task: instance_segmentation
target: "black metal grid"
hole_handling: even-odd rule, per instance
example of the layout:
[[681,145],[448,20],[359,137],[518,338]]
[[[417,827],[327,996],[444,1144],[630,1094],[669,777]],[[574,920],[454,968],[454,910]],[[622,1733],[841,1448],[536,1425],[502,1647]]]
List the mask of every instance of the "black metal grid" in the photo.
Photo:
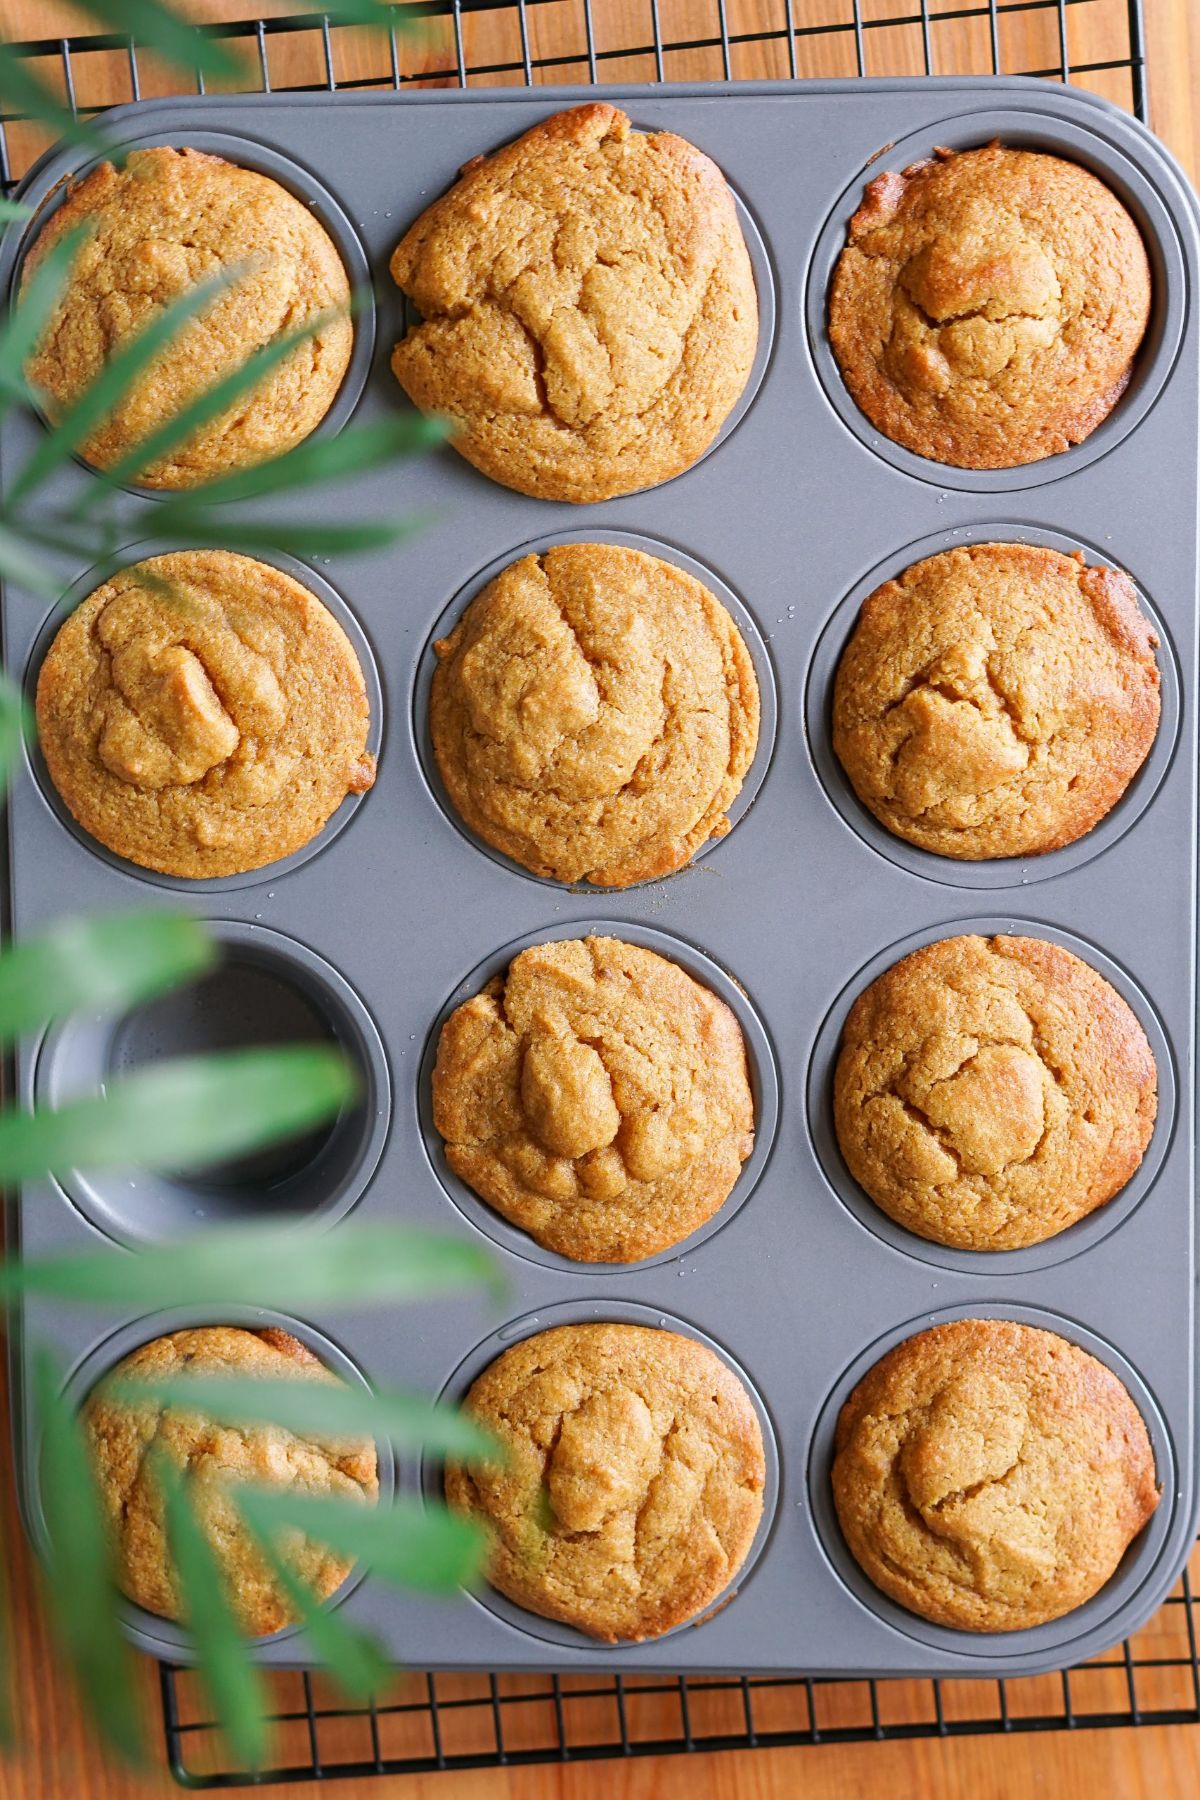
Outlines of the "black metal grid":
[[[1010,1680],[830,1681],[807,1678],[651,1678],[398,1674],[394,1691],[366,1708],[347,1707],[319,1676],[302,1671],[272,1673],[276,1728],[274,1761],[254,1779],[263,1784],[754,1748],[1200,1722],[1200,1666],[1193,1578],[1196,1564],[1144,1631],[1098,1661],[1050,1676]],[[273,41],[303,34],[306,55],[291,59],[290,91],[672,79],[672,58],[711,58],[706,74],[716,78],[953,74],[1031,74],[1098,88],[1147,120],[1142,0],[634,0],[643,23],[629,43],[609,43],[607,0],[431,0],[435,36],[418,49],[405,34],[365,39],[315,13],[210,27],[245,54],[245,87],[267,92],[281,86],[270,55]],[[110,34],[27,42],[15,48],[53,81],[80,115],[175,88],[129,38]],[[165,1665],[159,1670],[167,1753],[173,1775],[184,1787],[229,1789],[252,1778],[230,1765],[192,1673]],[[45,143],[25,120],[0,112],[0,189],[8,193]],[[1007,52],[1013,26],[1046,54],[1033,66]],[[1116,37],[1125,53],[1096,56],[1088,48]]]
[[[347,1707],[321,1676],[302,1671],[277,1672],[271,1677],[276,1704],[276,1757],[259,1782],[342,1779],[773,1747],[1200,1723],[1200,1669],[1193,1575],[1200,1575],[1200,1551],[1172,1594],[1145,1630],[1096,1661],[1057,1674],[1001,1680],[835,1681],[802,1677],[666,1677],[398,1674],[394,1690],[366,1708]],[[164,1666],[160,1673],[170,1768],[181,1785],[199,1788],[237,1787],[249,1778],[226,1762],[194,1673]]]
[[[985,74],[1035,75],[1100,89],[1147,121],[1142,0],[639,0],[619,10],[622,24],[632,12],[642,19],[629,42],[607,42],[617,11],[602,0],[421,0],[436,53],[402,34],[379,35],[374,56],[364,57],[362,32],[332,24],[319,12],[227,23],[206,28],[241,53],[247,89],[272,92],[279,85],[271,65],[271,42],[298,34],[311,41],[311,72],[287,80],[290,92],[429,86],[673,79],[672,62],[686,52],[694,63],[690,78]],[[165,91],[160,64],[148,88],[143,71],[150,58],[128,37],[113,33],[26,41],[12,47],[58,88],[79,116],[92,116],[110,105]],[[21,116],[0,111],[0,191],[8,193],[44,144]],[[1038,52],[1032,64],[1009,51],[1016,27]],[[340,45],[355,40],[351,72],[341,66]],[[1096,46],[1110,50],[1115,39],[1122,53],[1096,56]],[[697,57],[707,64],[703,75],[696,74]]]

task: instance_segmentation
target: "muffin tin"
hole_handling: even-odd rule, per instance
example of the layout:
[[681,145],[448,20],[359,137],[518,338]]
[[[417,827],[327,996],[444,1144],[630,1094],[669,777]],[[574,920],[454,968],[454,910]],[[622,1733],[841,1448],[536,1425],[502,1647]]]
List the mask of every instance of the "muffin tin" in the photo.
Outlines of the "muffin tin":
[[[168,903],[216,921],[228,976],[123,1020],[76,1019],[21,1047],[16,1075],[23,1101],[92,1089],[114,1068],[246,1032],[246,969],[256,1032],[338,1038],[363,1070],[366,1097],[354,1116],[265,1163],[183,1179],[126,1174],[30,1185],[12,1204],[23,1253],[125,1246],[283,1207],[313,1237],[371,1218],[479,1236],[509,1282],[500,1308],[478,1295],[288,1321],[317,1350],[365,1378],[456,1398],[506,1342],[556,1323],[626,1317],[697,1334],[740,1369],[762,1414],[773,1476],[762,1528],[736,1593],[698,1628],[614,1649],[510,1607],[488,1590],[459,1603],[403,1594],[366,1577],[332,1602],[378,1633],[397,1662],[441,1668],[1019,1675],[1089,1658],[1141,1626],[1179,1575],[1195,1526],[1193,1254],[1198,367],[1195,204],[1168,155],[1133,119],[1086,95],[1032,81],[916,81],[605,89],[640,127],[677,129],[721,165],[761,240],[762,380],[737,423],[694,468],[661,487],[585,509],[527,499],[486,480],[449,451],[362,478],[325,504],[337,515],[424,514],[422,531],[397,549],[290,569],[355,622],[381,736],[377,787],[339,812],[309,854],[231,881],[167,882],[119,862],[68,825],[35,760],[19,775],[11,801],[11,922],[28,933],[59,914]],[[745,625],[764,693],[763,742],[730,834],[668,880],[611,893],[539,881],[478,844],[443,805],[424,730],[432,644],[486,577],[530,547],[583,538],[645,545],[707,579]],[[1124,800],[1088,839],[1043,861],[968,866],[920,854],[879,832],[842,783],[828,744],[829,682],[858,601],[879,581],[934,549],[992,538],[1079,547],[1128,570],[1161,628],[1164,716],[1156,748]],[[921,461],[878,437],[848,399],[821,333],[828,274],[866,179],[944,145],[966,148],[996,137],[1081,159],[1111,183],[1140,221],[1155,269],[1155,316],[1133,384],[1109,420],[1077,450],[1016,470],[972,474]],[[828,1083],[844,1008],[874,973],[920,941],[973,929],[1049,936],[1075,946],[1129,997],[1150,1033],[1160,1070],[1160,1115],[1143,1170],[1110,1207],[1045,1245],[996,1257],[939,1249],[896,1228],[848,1183],[829,1128]],[[573,1264],[537,1247],[453,1181],[429,1119],[429,1075],[438,1021],[526,943],[593,930],[622,935],[673,956],[729,999],[747,1032],[758,1112],[758,1148],[718,1217],[675,1250],[630,1267]],[[1164,1492],[1158,1511],[1103,1592],[1063,1620],[999,1638],[929,1628],[876,1594],[841,1544],[827,1486],[832,1423],[851,1382],[891,1344],[936,1320],[975,1314],[1046,1324],[1115,1367],[1147,1417]],[[116,142],[196,144],[262,168],[304,195],[376,286],[347,388],[321,431],[406,406],[386,364],[404,312],[386,266],[397,237],[467,161],[594,89],[358,95],[313,94],[146,101],[107,115]],[[27,1524],[41,1534],[27,1344],[50,1341],[76,1394],[135,1344],[196,1317],[84,1311],[31,1298],[12,1335],[17,1457]],[[32,684],[51,629],[42,605],[10,590],[3,611],[7,664]],[[19,466],[44,427],[13,411],[0,424],[0,480]],[[59,150],[32,171],[24,197],[49,208],[79,153]],[[175,1627],[130,1608],[133,1640],[160,1657],[182,1654]],[[437,1469],[400,1458],[399,1491],[437,1492]],[[92,479],[78,464],[57,476],[48,496],[69,507]],[[302,1659],[303,1639],[284,1631],[257,1648],[272,1663]],[[271,516],[312,514],[311,494],[269,502]],[[24,244],[12,233],[0,253],[7,292]],[[93,584],[78,566],[62,570],[74,598]]]

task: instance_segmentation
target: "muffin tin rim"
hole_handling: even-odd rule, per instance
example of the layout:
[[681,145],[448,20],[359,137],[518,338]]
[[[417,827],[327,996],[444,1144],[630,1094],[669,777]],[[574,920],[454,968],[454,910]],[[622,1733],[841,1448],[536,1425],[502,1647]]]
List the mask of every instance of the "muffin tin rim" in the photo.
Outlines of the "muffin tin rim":
[[[1028,492],[1075,474],[1110,453],[1146,421],[1173,376],[1194,304],[1187,264],[1176,220],[1158,182],[1128,155],[1123,146],[1096,124],[1012,104],[983,112],[958,112],[894,141],[853,172],[821,225],[800,278],[800,302],[808,364],[825,404],[865,451],[889,465],[893,472],[944,490],[977,497]],[[1033,148],[1089,169],[1089,153],[1103,168],[1100,178],[1129,209],[1126,197],[1117,192],[1106,157],[1120,164],[1116,176],[1147,218],[1149,233],[1134,215],[1151,265],[1151,313],[1146,333],[1134,357],[1132,379],[1107,416],[1076,445],[1030,462],[983,470],[967,469],[913,452],[873,425],[851,396],[827,335],[828,301],[834,270],[845,243],[848,225],[868,182],[891,167],[906,168],[949,138],[958,139],[947,146],[961,151],[981,148],[997,137],[1006,147]],[[1149,346],[1157,327],[1159,342]]]
[[[1178,1121],[1179,1074],[1174,1049],[1156,1007],[1142,983],[1113,956],[1077,932],[1046,921],[1006,913],[960,918],[921,928],[875,952],[841,988],[820,1021],[810,1047],[804,1075],[803,1129],[806,1143],[826,1190],[860,1227],[892,1251],[916,1262],[977,1279],[1023,1277],[1071,1261],[1091,1250],[1116,1231],[1149,1199],[1175,1137]],[[961,936],[1017,936],[1043,939],[1070,951],[1108,982],[1130,1007],[1147,1036],[1156,1065],[1157,1110],[1149,1144],[1128,1181],[1107,1202],[1041,1242],[1016,1249],[996,1251],[949,1246],[920,1236],[890,1217],[853,1178],[842,1155],[832,1118],[833,1082],[847,1016],[856,999],[883,974],[919,948]]]
[[[1051,1307],[1017,1301],[983,1299],[936,1308],[888,1328],[854,1357],[833,1381],[817,1411],[807,1445],[805,1463],[808,1523],[827,1571],[860,1607],[872,1614],[883,1629],[931,1648],[979,1658],[1014,1659],[1030,1654],[1054,1656],[1052,1667],[1060,1667],[1077,1641],[1099,1629],[1109,1638],[1121,1618],[1121,1635],[1133,1629],[1139,1605],[1168,1552],[1179,1498],[1179,1462],[1174,1435],[1152,1388],[1129,1358],[1100,1333]],[[837,1421],[843,1405],[859,1382],[895,1347],[937,1325],[969,1319],[1008,1320],[1046,1330],[1084,1349],[1119,1377],[1144,1422],[1154,1458],[1160,1500],[1154,1512],[1128,1546],[1111,1577],[1090,1598],[1051,1621],[1003,1632],[978,1632],[937,1624],[891,1600],[859,1565],[841,1533],[830,1481]]]
[[[947,528],[929,534],[888,555],[857,579],[834,605],[814,641],[803,679],[802,705],[805,745],[809,766],[826,800],[846,826],[870,852],[919,879],[967,894],[1003,896],[1075,870],[1113,849],[1131,831],[1154,801],[1175,760],[1181,736],[1183,684],[1174,636],[1143,584],[1121,560],[1085,538],[1040,525],[1015,520]],[[1092,827],[1069,843],[1051,851],[1002,858],[958,859],[925,849],[891,831],[858,796],[832,745],[833,688],[840,662],[858,625],[863,605],[878,587],[898,578],[913,565],[953,550],[989,545],[1083,551],[1087,568],[1110,568],[1133,581],[1139,608],[1158,636],[1155,658],[1159,674],[1160,717],[1152,745],[1125,789]]]
[[[371,790],[347,793],[308,841],[283,858],[226,876],[188,877],[167,874],[131,861],[91,835],[72,813],[52,780],[39,741],[22,740],[23,764],[49,813],[88,852],[127,878],[172,892],[201,897],[259,886],[288,875],[330,848],[370,796]],[[382,766],[387,734],[387,704],[375,643],[355,610],[326,574],[286,552],[254,553],[222,552],[275,569],[293,579],[325,607],[346,636],[362,673],[368,710],[366,750]],[[197,546],[180,539],[161,544],[155,539],[139,539],[113,552],[122,559],[118,568],[102,575],[105,564],[94,564],[66,588],[59,600],[51,606],[35,635],[21,677],[22,690],[32,709],[43,664],[60,630],[80,604],[111,579],[156,556],[213,550],[213,546]]]
[[[778,676],[767,638],[752,608],[723,576],[683,548],[645,532],[600,526],[544,533],[498,555],[464,582],[435,618],[413,664],[409,684],[408,716],[411,754],[424,789],[441,814],[471,849],[508,872],[547,890],[590,898],[629,894],[656,887],[688,874],[705,858],[721,849],[752,809],[765,788],[776,762],[780,706]],[[451,632],[486,586],[514,564],[530,554],[539,556],[555,546],[593,544],[632,548],[671,564],[698,580],[729,613],[751,658],[758,687],[760,715],[756,750],[736,795],[725,810],[730,829],[721,837],[709,836],[680,868],[620,886],[564,881],[535,873],[484,839],[457,811],[439,771],[430,728],[430,702],[436,662],[435,641]]]
[[[426,1034],[418,1066],[414,1098],[417,1128],[429,1172],[468,1226],[507,1253],[562,1275],[615,1279],[683,1259],[732,1224],[753,1195],[774,1156],[779,1135],[783,1084],[774,1041],[753,998],[713,955],[680,935],[636,921],[594,917],[555,923],[533,929],[488,953],[458,982],[436,1014]],[[590,936],[610,937],[651,951],[682,968],[696,983],[714,993],[733,1012],[744,1041],[754,1112],[754,1145],[728,1195],[714,1213],[686,1237],[652,1255],[628,1262],[586,1262],[543,1247],[532,1235],[494,1209],[447,1166],[442,1139],[433,1121],[431,1078],[442,1031],[450,1016],[525,950],[553,942],[581,939]]]
[[[719,1340],[687,1319],[663,1308],[624,1299],[562,1299],[507,1320],[469,1348],[442,1382],[435,1404],[457,1404],[475,1379],[513,1345],[560,1325],[627,1324],[671,1331],[690,1338],[712,1351],[739,1380],[753,1406],[762,1434],[765,1469],[761,1516],[743,1562],[729,1582],[702,1609],[650,1638],[607,1643],[573,1626],[527,1610],[492,1586],[485,1574],[478,1591],[463,1590],[465,1597],[519,1632],[560,1649],[616,1654],[666,1641],[688,1628],[702,1626],[738,1599],[774,1538],[787,1482],[775,1422],[764,1396],[742,1362]],[[417,1472],[417,1489],[423,1501],[437,1503],[443,1499],[444,1459],[422,1451]]]

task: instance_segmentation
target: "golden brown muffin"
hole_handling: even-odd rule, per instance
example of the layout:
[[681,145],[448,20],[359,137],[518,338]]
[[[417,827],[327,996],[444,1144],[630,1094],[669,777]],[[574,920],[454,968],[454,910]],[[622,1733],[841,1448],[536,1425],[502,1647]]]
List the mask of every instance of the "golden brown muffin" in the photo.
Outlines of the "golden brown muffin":
[[1084,1603],[1102,1588],[1159,1503],[1154,1460],[1144,1421],[1121,1381],[1108,1367],[1055,1333],[1007,1321],[970,1319],[930,1328],[894,1347],[857,1385],[838,1417],[832,1487],[841,1529],[851,1552],[875,1585],[898,1604],[940,1625],[981,1632],[1018,1630],[1053,1620]]
[[625,114],[607,103],[590,103],[549,117],[493,155],[473,158],[454,187],[415,222],[391,258],[392,276],[422,316],[394,351],[392,371],[418,408],[451,419],[456,449],[487,476],[528,495],[577,502],[595,501],[661,483],[687,468],[709,447],[745,387],[755,358],[758,329],[756,289],[732,195],[715,164],[673,133],[636,133]]
[[1126,387],[1149,319],[1152,277],[1138,227],[1109,187],[1080,165],[1050,155],[993,145],[962,154],[939,149],[934,158],[871,180],[834,274],[829,311],[829,338],[850,394],[877,430],[917,454],[962,468],[1003,468],[1037,461],[1083,441],[1108,415]]
[[[117,1582],[130,1601],[165,1618],[180,1619],[181,1603],[166,1541],[162,1499],[153,1471],[152,1451],[188,1475],[192,1504],[225,1576],[230,1600],[245,1633],[264,1636],[294,1622],[296,1617],[245,1527],[227,1489],[246,1483],[294,1487],[300,1492],[374,1504],[378,1496],[377,1455],[373,1442],[302,1438],[276,1424],[219,1425],[199,1414],[165,1409],[154,1399],[142,1404],[108,1398],[102,1383],[84,1404],[83,1424],[115,1553]],[[183,1375],[335,1383],[339,1379],[303,1344],[284,1330],[206,1327],[176,1331],[142,1346],[118,1363],[110,1378],[123,1382],[173,1380]],[[345,1581],[353,1564],[294,1531],[285,1542],[288,1565],[318,1599],[326,1599]]]
[[348,279],[335,245],[309,209],[273,179],[202,152],[161,147],[131,151],[121,169],[104,162],[73,188],[40,233],[24,263],[24,283],[67,230],[89,227],[67,283],[25,373],[56,421],[95,380],[108,360],[190,288],[236,271],[237,279],[181,331],[80,448],[87,461],[109,469],[198,396],[270,344],[340,307],[253,389],[183,442],[145,467],[137,479],[151,488],[180,489],[283,453],[309,434],[326,414],[346,373],[352,346]]
[[1121,797],[1152,747],[1160,715],[1156,636],[1140,611],[1132,582],[1120,571],[1085,566],[1083,557],[1020,544],[985,544],[942,552],[912,566],[869,596],[836,673],[833,709],[833,746],[859,798],[891,832],[929,851],[964,860],[1037,855],[1072,843],[1092,828]]
[[1135,1174],[1152,1135],[1157,1103],[1155,1062],[1144,1031],[1126,1001],[1089,965],[1056,944],[1033,938],[958,936],[926,945],[888,969],[858,997],[847,1018],[835,1078],[834,1108],[837,1139],[850,1172],[881,1209],[909,1230],[938,1243],[971,1250],[1009,1250],[1040,1243],[1109,1201]]
[[704,842],[729,830],[726,812],[755,756],[760,704],[753,664],[732,617],[700,582],[672,564],[633,549],[609,544],[567,544],[514,562],[479,594],[448,638],[434,645],[439,659],[431,688],[431,727],[437,762],[451,800],[466,822],[486,841],[539,875],[618,887],[668,874],[686,863]]
[[117,854],[162,873],[192,878],[237,874],[286,857],[312,839],[347,794],[364,792],[374,781],[374,758],[365,752],[369,719],[363,675],[350,641],[327,609],[293,578],[277,569],[229,552],[202,550],[156,556],[118,573],[79,604],[58,632],[42,667],[37,688],[37,723],[46,765],[57,790],[80,825]]
[[505,973],[453,1013],[442,1029],[433,1076],[434,1119],[452,1169],[493,1208],[548,1248],[577,1261],[631,1262],[675,1245],[703,1225],[726,1200],[753,1145],[753,1108],[742,1032],[731,1009],[676,964],[644,948],[610,938],[591,937],[540,944],[517,955]]
[[504,1466],[450,1463],[445,1484],[449,1505],[487,1529],[491,1540],[488,1574],[493,1586],[521,1606],[610,1643],[656,1637],[707,1608],[736,1576],[751,1546],[762,1514],[765,1464],[760,1422],[743,1384],[721,1358],[693,1339],[665,1330],[607,1323],[560,1327],[531,1336],[504,1352],[473,1383],[464,1406],[497,1439],[506,1456]]

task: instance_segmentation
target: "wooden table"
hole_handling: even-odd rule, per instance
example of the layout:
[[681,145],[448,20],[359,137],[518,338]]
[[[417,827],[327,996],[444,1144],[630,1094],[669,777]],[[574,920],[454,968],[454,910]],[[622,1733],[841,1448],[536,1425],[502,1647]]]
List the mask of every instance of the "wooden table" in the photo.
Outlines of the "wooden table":
[[[688,1800],[697,1793],[716,1800],[855,1799],[886,1792],[892,1800],[925,1800],[970,1795],[972,1800],[1006,1800],[1041,1792],[1055,1799],[1192,1800],[1200,1789],[1200,1731],[1183,1727],[803,1748],[376,1781],[360,1789],[367,1800],[574,1800]],[[179,1793],[161,1767],[136,1776],[108,1764],[81,1720],[69,1683],[59,1672],[36,1599],[33,1573],[9,1485],[4,1494],[3,1529],[15,1622],[16,1708],[23,1744],[20,1756],[0,1765],[0,1800],[134,1800]],[[1200,175],[1200,0],[1146,0],[1152,122],[1196,180]],[[1097,0],[1071,10],[1073,62],[1124,55],[1124,0]],[[42,38],[88,29],[78,12],[60,0],[0,0],[0,29],[13,39]],[[1046,65],[1045,19],[1015,11],[1005,16],[1006,68]],[[919,34],[901,28],[870,33],[871,72],[919,73]],[[612,44],[645,42],[646,0],[593,0],[598,26]],[[274,83],[319,79],[309,36],[272,41],[271,64]],[[191,0],[190,14],[206,21],[303,10],[303,0]],[[951,23],[933,28],[938,72],[978,67],[979,46]],[[802,73],[852,74],[852,43],[842,38],[832,63],[828,41],[799,40]],[[97,101],[129,98],[122,58],[90,59],[91,97]],[[357,39],[339,52],[338,79],[348,83],[377,65],[378,49]],[[738,53],[738,76],[784,74],[777,47],[746,47]],[[848,16],[849,0],[793,0],[797,25]],[[674,79],[720,77],[720,64],[704,51],[670,59]],[[549,9],[531,11],[535,55],[557,53]],[[486,60],[489,47],[481,35],[502,28],[495,16],[469,22],[468,60]],[[158,1751],[157,1685],[148,1666],[142,1688],[150,1744]],[[780,10],[773,0],[738,0],[737,20],[774,22]],[[863,0],[864,17],[911,16],[910,0]],[[1128,101],[1127,77],[1100,73],[1083,79],[1117,100]],[[613,80],[651,79],[653,67],[607,64]],[[307,1785],[270,1790],[284,1800],[311,1800],[317,1790]],[[704,22],[697,37],[711,33],[711,12],[698,0]],[[953,10],[954,0],[932,0],[931,14]],[[586,79],[585,69],[564,69],[561,79]],[[353,1784],[331,1784],[334,1794],[349,1795]],[[671,35],[678,35],[679,8],[674,9]],[[31,134],[23,143],[29,154],[38,147]]]

